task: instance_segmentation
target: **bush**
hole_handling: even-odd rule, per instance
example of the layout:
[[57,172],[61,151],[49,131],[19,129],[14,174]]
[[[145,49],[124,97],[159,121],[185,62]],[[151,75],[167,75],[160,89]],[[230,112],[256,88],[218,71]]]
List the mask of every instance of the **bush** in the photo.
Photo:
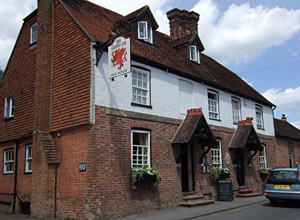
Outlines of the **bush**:
[[210,178],[213,182],[217,182],[222,174],[227,174],[229,177],[230,173],[230,172],[228,168],[225,168],[213,167],[210,174]]

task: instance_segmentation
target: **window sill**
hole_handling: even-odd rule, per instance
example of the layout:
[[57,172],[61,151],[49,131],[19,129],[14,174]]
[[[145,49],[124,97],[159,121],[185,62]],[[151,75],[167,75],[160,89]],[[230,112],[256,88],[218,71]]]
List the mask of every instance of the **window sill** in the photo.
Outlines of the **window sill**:
[[257,129],[265,131],[264,130],[266,129],[262,128],[258,128],[257,126]]
[[30,48],[34,47],[37,43],[37,41],[34,42],[29,44],[29,48]]
[[31,175],[32,173],[32,171],[28,171],[23,173],[25,174],[23,175]]
[[152,109],[152,106],[150,105],[146,105],[132,102],[131,101],[131,105],[134,106],[142,107]]
[[220,119],[209,118],[210,120],[222,122],[221,121]]
[[4,118],[4,123],[6,124],[7,123],[14,122],[14,117],[9,117],[11,118]]
[[3,173],[3,175],[13,175],[13,171],[12,173]]

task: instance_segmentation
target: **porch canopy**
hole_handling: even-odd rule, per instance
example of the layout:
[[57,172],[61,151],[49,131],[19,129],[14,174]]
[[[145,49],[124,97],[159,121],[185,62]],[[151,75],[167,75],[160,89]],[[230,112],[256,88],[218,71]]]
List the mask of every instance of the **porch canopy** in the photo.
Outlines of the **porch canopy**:
[[[200,161],[202,161],[202,157],[209,151],[211,147],[215,147],[218,145],[216,140],[209,127],[202,112],[202,108],[198,108],[196,109],[192,109],[187,111],[187,115],[184,121],[182,122],[174,136],[171,142],[173,144],[171,145],[180,144],[183,146],[187,146],[192,143],[193,137],[197,138],[199,143],[200,143],[203,148],[207,145],[208,148],[204,154],[202,156]],[[176,161],[177,162],[179,163],[182,155],[185,151],[182,151],[180,155],[178,157]]]
[[229,148],[234,149],[243,149],[247,148],[250,151],[260,151],[263,149],[261,145],[260,141],[253,127],[252,122],[253,118],[247,118],[246,120],[240,121],[239,122],[238,127],[235,133],[232,138]]

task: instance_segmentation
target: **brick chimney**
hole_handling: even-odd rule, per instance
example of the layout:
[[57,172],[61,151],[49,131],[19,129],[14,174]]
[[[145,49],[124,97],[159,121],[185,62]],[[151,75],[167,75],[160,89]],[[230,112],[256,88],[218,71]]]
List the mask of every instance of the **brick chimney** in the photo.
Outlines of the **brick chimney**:
[[282,114],[282,118],[280,118],[284,121],[287,121],[287,116],[286,118],[285,114]]
[[199,14],[193,11],[189,12],[185,10],[181,10],[176,8],[167,12],[167,16],[169,20],[170,28],[170,36],[176,39],[180,38],[188,34],[194,33],[198,33],[198,28]]

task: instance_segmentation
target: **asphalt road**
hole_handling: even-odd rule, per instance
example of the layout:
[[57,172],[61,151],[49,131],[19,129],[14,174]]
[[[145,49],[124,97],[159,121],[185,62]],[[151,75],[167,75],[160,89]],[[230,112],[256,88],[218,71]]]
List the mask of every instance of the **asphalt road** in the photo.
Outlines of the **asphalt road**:
[[271,206],[270,202],[265,202],[256,204],[241,208],[212,215],[203,217],[196,218],[194,219],[201,220],[244,220],[275,220],[300,219],[300,201],[296,202],[281,202],[276,206]]

